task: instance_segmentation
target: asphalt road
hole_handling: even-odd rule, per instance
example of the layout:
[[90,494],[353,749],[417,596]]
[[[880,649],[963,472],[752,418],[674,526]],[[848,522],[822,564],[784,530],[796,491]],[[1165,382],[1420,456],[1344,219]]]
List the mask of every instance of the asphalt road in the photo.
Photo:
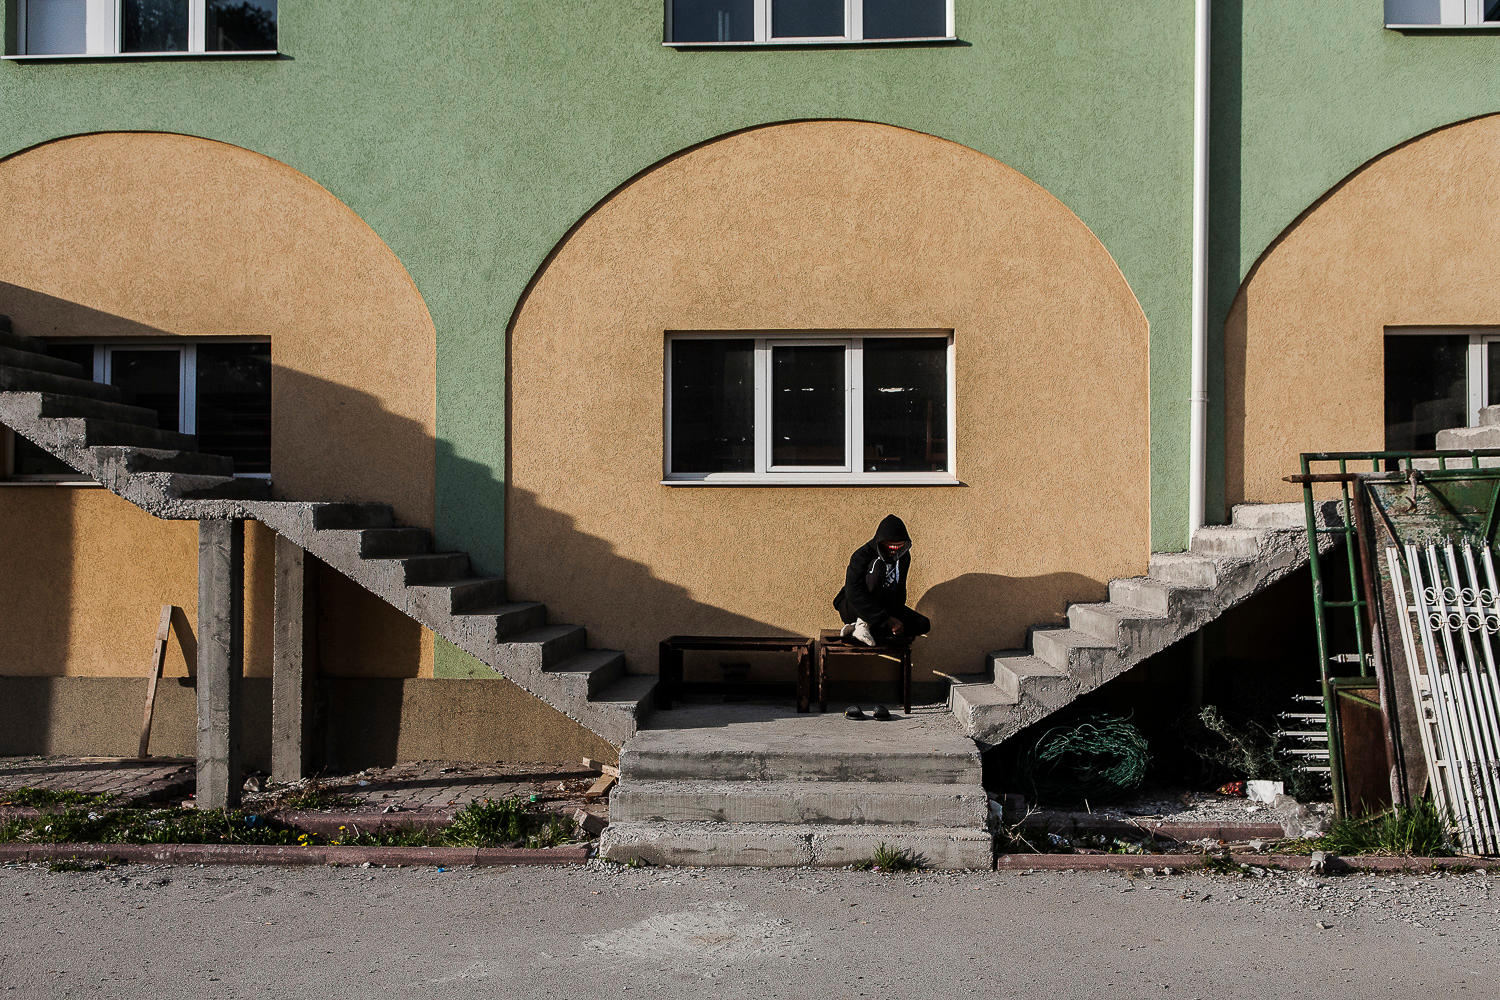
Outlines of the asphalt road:
[[73,874],[22,865],[0,869],[0,997],[535,998],[821,998],[825,997],[1002,998],[1485,998],[1500,995],[1500,902],[1492,875],[1233,878],[1206,874],[1131,877],[1106,873],[982,873],[894,875],[861,872],[630,869],[592,862],[582,867],[463,870],[124,867]]

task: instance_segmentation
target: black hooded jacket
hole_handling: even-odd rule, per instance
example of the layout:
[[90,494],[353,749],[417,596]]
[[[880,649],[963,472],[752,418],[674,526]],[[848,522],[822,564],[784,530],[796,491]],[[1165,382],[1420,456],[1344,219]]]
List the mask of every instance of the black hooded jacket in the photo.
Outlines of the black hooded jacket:
[[[910,561],[910,537],[902,520],[894,515],[888,515],[881,521],[873,538],[854,552],[849,560],[844,585],[834,599],[834,606],[846,620],[862,619],[873,626],[883,625],[893,612],[905,606],[907,577]],[[881,542],[898,541],[907,543],[895,560],[895,581],[890,581],[891,564],[882,551]]]

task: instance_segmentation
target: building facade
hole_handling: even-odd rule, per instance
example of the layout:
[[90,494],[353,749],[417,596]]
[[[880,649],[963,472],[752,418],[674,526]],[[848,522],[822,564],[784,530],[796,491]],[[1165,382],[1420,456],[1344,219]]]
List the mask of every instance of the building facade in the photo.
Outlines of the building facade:
[[[916,539],[912,597],[940,625],[924,651],[923,675],[980,673],[986,652],[1024,645],[1027,631],[1188,544],[1193,274],[1194,4],[937,0],[897,6],[880,0],[356,5],[328,0],[8,0],[0,86],[0,315],[214,445],[290,499],[379,501],[474,564],[650,674],[659,638],[676,633],[812,633],[828,624],[843,562],[886,512],[902,514]],[[1412,444],[1488,399],[1489,307],[1479,264],[1495,219],[1485,166],[1500,154],[1498,62],[1485,4],[1212,2],[1207,282],[1209,520],[1239,503],[1284,501],[1299,451]],[[9,751],[124,752],[140,719],[136,694],[162,604],[182,609],[167,676],[191,672],[197,562],[193,524],[159,520],[58,467],[13,443],[0,493],[0,677]],[[328,686],[328,752],[345,763],[400,757],[564,759],[602,751],[600,739],[335,571],[318,573],[318,663]],[[247,540],[245,669],[254,693],[271,671],[272,532],[252,524]],[[168,685],[157,752],[191,747],[191,695]]]

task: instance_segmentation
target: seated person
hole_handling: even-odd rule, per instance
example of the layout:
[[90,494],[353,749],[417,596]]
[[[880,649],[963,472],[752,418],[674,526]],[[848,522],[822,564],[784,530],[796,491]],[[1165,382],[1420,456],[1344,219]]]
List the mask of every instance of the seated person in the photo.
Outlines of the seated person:
[[910,561],[911,540],[903,521],[895,515],[888,515],[881,521],[873,538],[854,552],[849,561],[843,587],[834,599],[834,606],[841,616],[844,637],[870,646],[909,641],[930,631],[931,623],[927,617],[906,606],[906,584]]

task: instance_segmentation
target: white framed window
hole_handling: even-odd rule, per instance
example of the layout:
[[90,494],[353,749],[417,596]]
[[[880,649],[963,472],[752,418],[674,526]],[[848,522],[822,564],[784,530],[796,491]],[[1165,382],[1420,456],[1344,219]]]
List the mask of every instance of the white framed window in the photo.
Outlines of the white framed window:
[[953,0],[665,0],[665,45],[825,44],[955,39]]
[[857,334],[810,332],[668,333],[665,352],[664,484],[847,484],[956,485],[953,338],[950,332],[884,331]]
[[[233,458],[236,476],[268,478],[270,473],[271,417],[271,382],[270,343],[263,338],[214,337],[201,340],[176,339],[168,341],[113,340],[105,342],[56,341],[48,345],[48,354],[81,365],[97,381],[123,387],[131,404],[156,410],[158,428],[197,435],[199,451]],[[77,482],[77,474],[26,440],[12,435],[5,470],[11,480]]]
[[1432,450],[1438,430],[1477,424],[1480,408],[1500,404],[1500,328],[1449,327],[1387,327],[1384,340],[1385,450]]
[[19,17],[15,57],[139,56],[144,55],[274,54],[277,49],[277,0],[16,0]]
[[1385,25],[1394,28],[1442,28],[1491,26],[1500,27],[1500,0],[1385,0]]

